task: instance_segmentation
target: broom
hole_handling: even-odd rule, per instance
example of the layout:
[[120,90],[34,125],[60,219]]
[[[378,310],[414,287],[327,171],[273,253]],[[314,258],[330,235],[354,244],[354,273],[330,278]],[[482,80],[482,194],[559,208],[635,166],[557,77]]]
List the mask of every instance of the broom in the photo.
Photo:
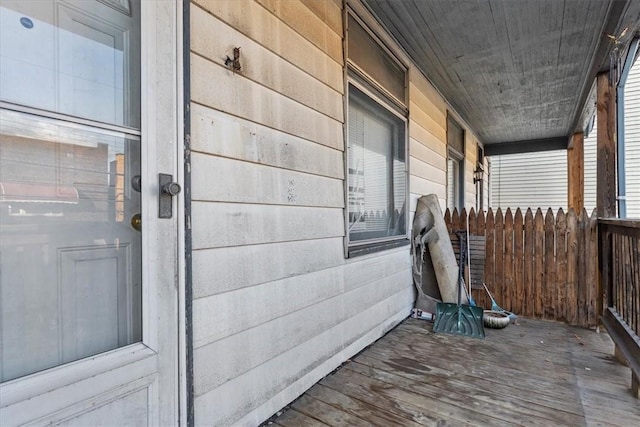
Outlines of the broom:
[[493,296],[486,285],[486,284],[483,283],[484,288],[489,296],[491,300],[492,304],[491,309],[493,311],[499,312],[507,314],[511,322],[515,322],[518,316],[515,314],[504,309],[498,305]]

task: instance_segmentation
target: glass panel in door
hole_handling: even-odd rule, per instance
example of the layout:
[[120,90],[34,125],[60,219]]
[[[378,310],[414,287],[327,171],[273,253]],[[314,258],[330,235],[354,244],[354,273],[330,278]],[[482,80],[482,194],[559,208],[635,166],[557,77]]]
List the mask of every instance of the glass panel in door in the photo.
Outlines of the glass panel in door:
[[[92,120],[140,129],[140,43],[139,0],[105,0],[57,1],[47,0],[3,1],[0,5],[0,97],[5,101]],[[121,5],[120,9],[108,6]]]
[[3,1],[0,5],[0,253],[0,380],[6,381],[133,343],[142,340],[142,308],[141,239],[138,215],[141,211],[141,195],[137,185],[141,162],[139,72],[140,30],[139,3],[122,0],[36,1]]

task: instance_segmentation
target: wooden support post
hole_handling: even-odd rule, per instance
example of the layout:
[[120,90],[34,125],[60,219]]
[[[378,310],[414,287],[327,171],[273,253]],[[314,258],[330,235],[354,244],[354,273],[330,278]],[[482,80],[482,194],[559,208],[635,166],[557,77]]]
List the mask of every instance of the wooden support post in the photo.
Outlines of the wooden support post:
[[577,133],[572,136],[570,145],[567,151],[568,181],[568,209],[572,208],[577,212],[581,212],[584,206],[584,137],[583,133]]
[[621,364],[628,367],[629,366],[627,360],[622,351],[618,345],[614,343],[614,358]]
[[611,218],[616,216],[616,196],[617,192],[616,181],[616,88],[610,85],[608,73],[602,73],[597,76],[597,171],[596,208],[598,217]]
[[638,377],[632,371],[632,380],[631,389],[633,396],[639,399],[640,399],[640,381]]

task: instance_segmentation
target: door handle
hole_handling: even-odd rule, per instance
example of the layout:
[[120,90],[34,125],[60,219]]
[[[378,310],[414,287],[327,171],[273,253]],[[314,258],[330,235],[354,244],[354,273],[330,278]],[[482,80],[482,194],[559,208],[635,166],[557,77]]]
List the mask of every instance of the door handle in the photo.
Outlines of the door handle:
[[158,218],[172,218],[172,213],[173,197],[180,193],[182,187],[177,183],[173,181],[173,176],[169,174],[161,174],[158,175],[159,199],[159,205]]

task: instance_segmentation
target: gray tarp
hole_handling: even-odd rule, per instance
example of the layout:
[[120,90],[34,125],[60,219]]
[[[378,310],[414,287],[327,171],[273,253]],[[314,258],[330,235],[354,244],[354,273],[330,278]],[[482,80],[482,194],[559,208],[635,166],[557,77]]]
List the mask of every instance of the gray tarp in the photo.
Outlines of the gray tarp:
[[[457,286],[465,286],[458,283],[458,266],[437,196],[430,194],[419,198],[412,227],[411,248],[413,264],[413,281],[418,293],[416,308],[435,314],[435,303],[440,299],[444,302],[457,303]],[[461,304],[468,304],[468,300],[462,287]]]

